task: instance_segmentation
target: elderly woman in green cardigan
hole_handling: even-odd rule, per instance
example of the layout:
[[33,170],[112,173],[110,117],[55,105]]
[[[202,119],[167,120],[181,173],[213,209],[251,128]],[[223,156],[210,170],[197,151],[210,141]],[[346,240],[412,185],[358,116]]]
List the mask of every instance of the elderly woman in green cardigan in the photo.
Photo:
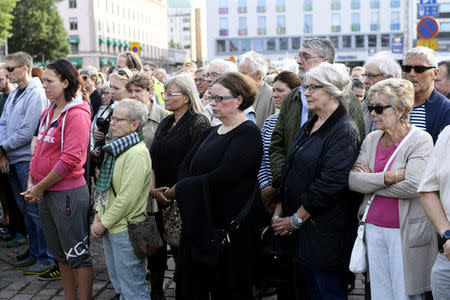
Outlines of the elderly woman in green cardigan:
[[104,147],[105,157],[95,189],[96,206],[97,212],[90,230],[95,238],[103,238],[104,249],[109,276],[117,294],[122,299],[150,299],[147,283],[145,278],[146,272],[142,260],[137,257],[131,244],[127,228],[127,220],[132,223],[138,223],[146,220],[146,206],[151,184],[151,162],[149,152],[143,141],[143,135],[141,129],[147,119],[148,111],[145,105],[135,100],[125,99],[117,103],[111,118],[112,135],[115,139]]

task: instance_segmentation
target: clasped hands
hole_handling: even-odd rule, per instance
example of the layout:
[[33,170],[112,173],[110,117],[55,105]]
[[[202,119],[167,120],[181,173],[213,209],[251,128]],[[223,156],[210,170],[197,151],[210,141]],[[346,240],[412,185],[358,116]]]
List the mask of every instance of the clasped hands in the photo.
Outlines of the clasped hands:
[[175,196],[175,185],[171,188],[164,186],[165,187],[153,188],[152,188],[151,192],[151,196],[156,199],[157,202],[162,205],[166,206],[168,205],[174,200]]
[[32,183],[28,183],[27,190],[19,194],[22,195],[26,201],[30,203],[34,203],[39,202],[42,198],[44,191],[39,185],[33,185]]
[[292,225],[291,221],[291,217],[280,217],[282,211],[281,204],[282,203],[277,203],[272,219],[271,226],[273,230],[275,235],[284,236],[290,235],[297,229]]

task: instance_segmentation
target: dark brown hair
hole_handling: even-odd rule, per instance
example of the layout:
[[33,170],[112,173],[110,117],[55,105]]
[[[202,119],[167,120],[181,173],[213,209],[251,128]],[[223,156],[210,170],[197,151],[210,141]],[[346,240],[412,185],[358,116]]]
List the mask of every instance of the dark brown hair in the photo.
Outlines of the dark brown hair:
[[288,87],[292,90],[301,85],[302,82],[294,72],[288,71],[282,71],[274,78],[273,82],[280,81],[288,85]]
[[254,80],[248,76],[237,72],[229,72],[222,75],[215,80],[214,84],[219,84],[229,90],[231,94],[235,97],[242,96],[243,100],[239,107],[239,110],[243,111],[254,103],[255,97],[257,93],[257,86]]

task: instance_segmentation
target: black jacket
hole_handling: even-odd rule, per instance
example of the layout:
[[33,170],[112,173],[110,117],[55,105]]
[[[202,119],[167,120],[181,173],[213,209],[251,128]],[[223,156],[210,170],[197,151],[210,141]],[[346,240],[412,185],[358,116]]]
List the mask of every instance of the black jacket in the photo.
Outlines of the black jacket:
[[280,191],[284,214],[290,217],[302,205],[312,215],[291,238],[291,253],[302,264],[306,264],[318,269],[336,271],[348,269],[349,256],[354,239],[356,227],[356,208],[359,204],[359,197],[355,197],[348,189],[348,179],[349,173],[357,157],[359,148],[359,134],[356,125],[343,106],[339,106],[318,130],[310,135],[310,131],[317,120],[317,115],[309,120],[301,129],[286,159]]

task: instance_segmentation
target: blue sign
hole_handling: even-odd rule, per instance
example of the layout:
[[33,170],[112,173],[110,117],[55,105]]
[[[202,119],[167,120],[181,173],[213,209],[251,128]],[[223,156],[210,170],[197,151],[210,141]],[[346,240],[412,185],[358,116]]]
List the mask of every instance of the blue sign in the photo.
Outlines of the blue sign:
[[392,53],[402,53],[403,51],[403,38],[401,37],[395,37],[393,38],[392,39]]
[[439,15],[439,6],[437,5],[419,5],[417,11],[417,16],[418,18],[429,17],[438,17]]
[[420,0],[420,5],[425,5],[436,4],[437,2],[437,0]]
[[421,19],[417,26],[417,33],[421,38],[426,39],[430,39],[434,37],[438,34],[439,26],[437,22],[434,18],[428,17],[424,17],[426,18]]

